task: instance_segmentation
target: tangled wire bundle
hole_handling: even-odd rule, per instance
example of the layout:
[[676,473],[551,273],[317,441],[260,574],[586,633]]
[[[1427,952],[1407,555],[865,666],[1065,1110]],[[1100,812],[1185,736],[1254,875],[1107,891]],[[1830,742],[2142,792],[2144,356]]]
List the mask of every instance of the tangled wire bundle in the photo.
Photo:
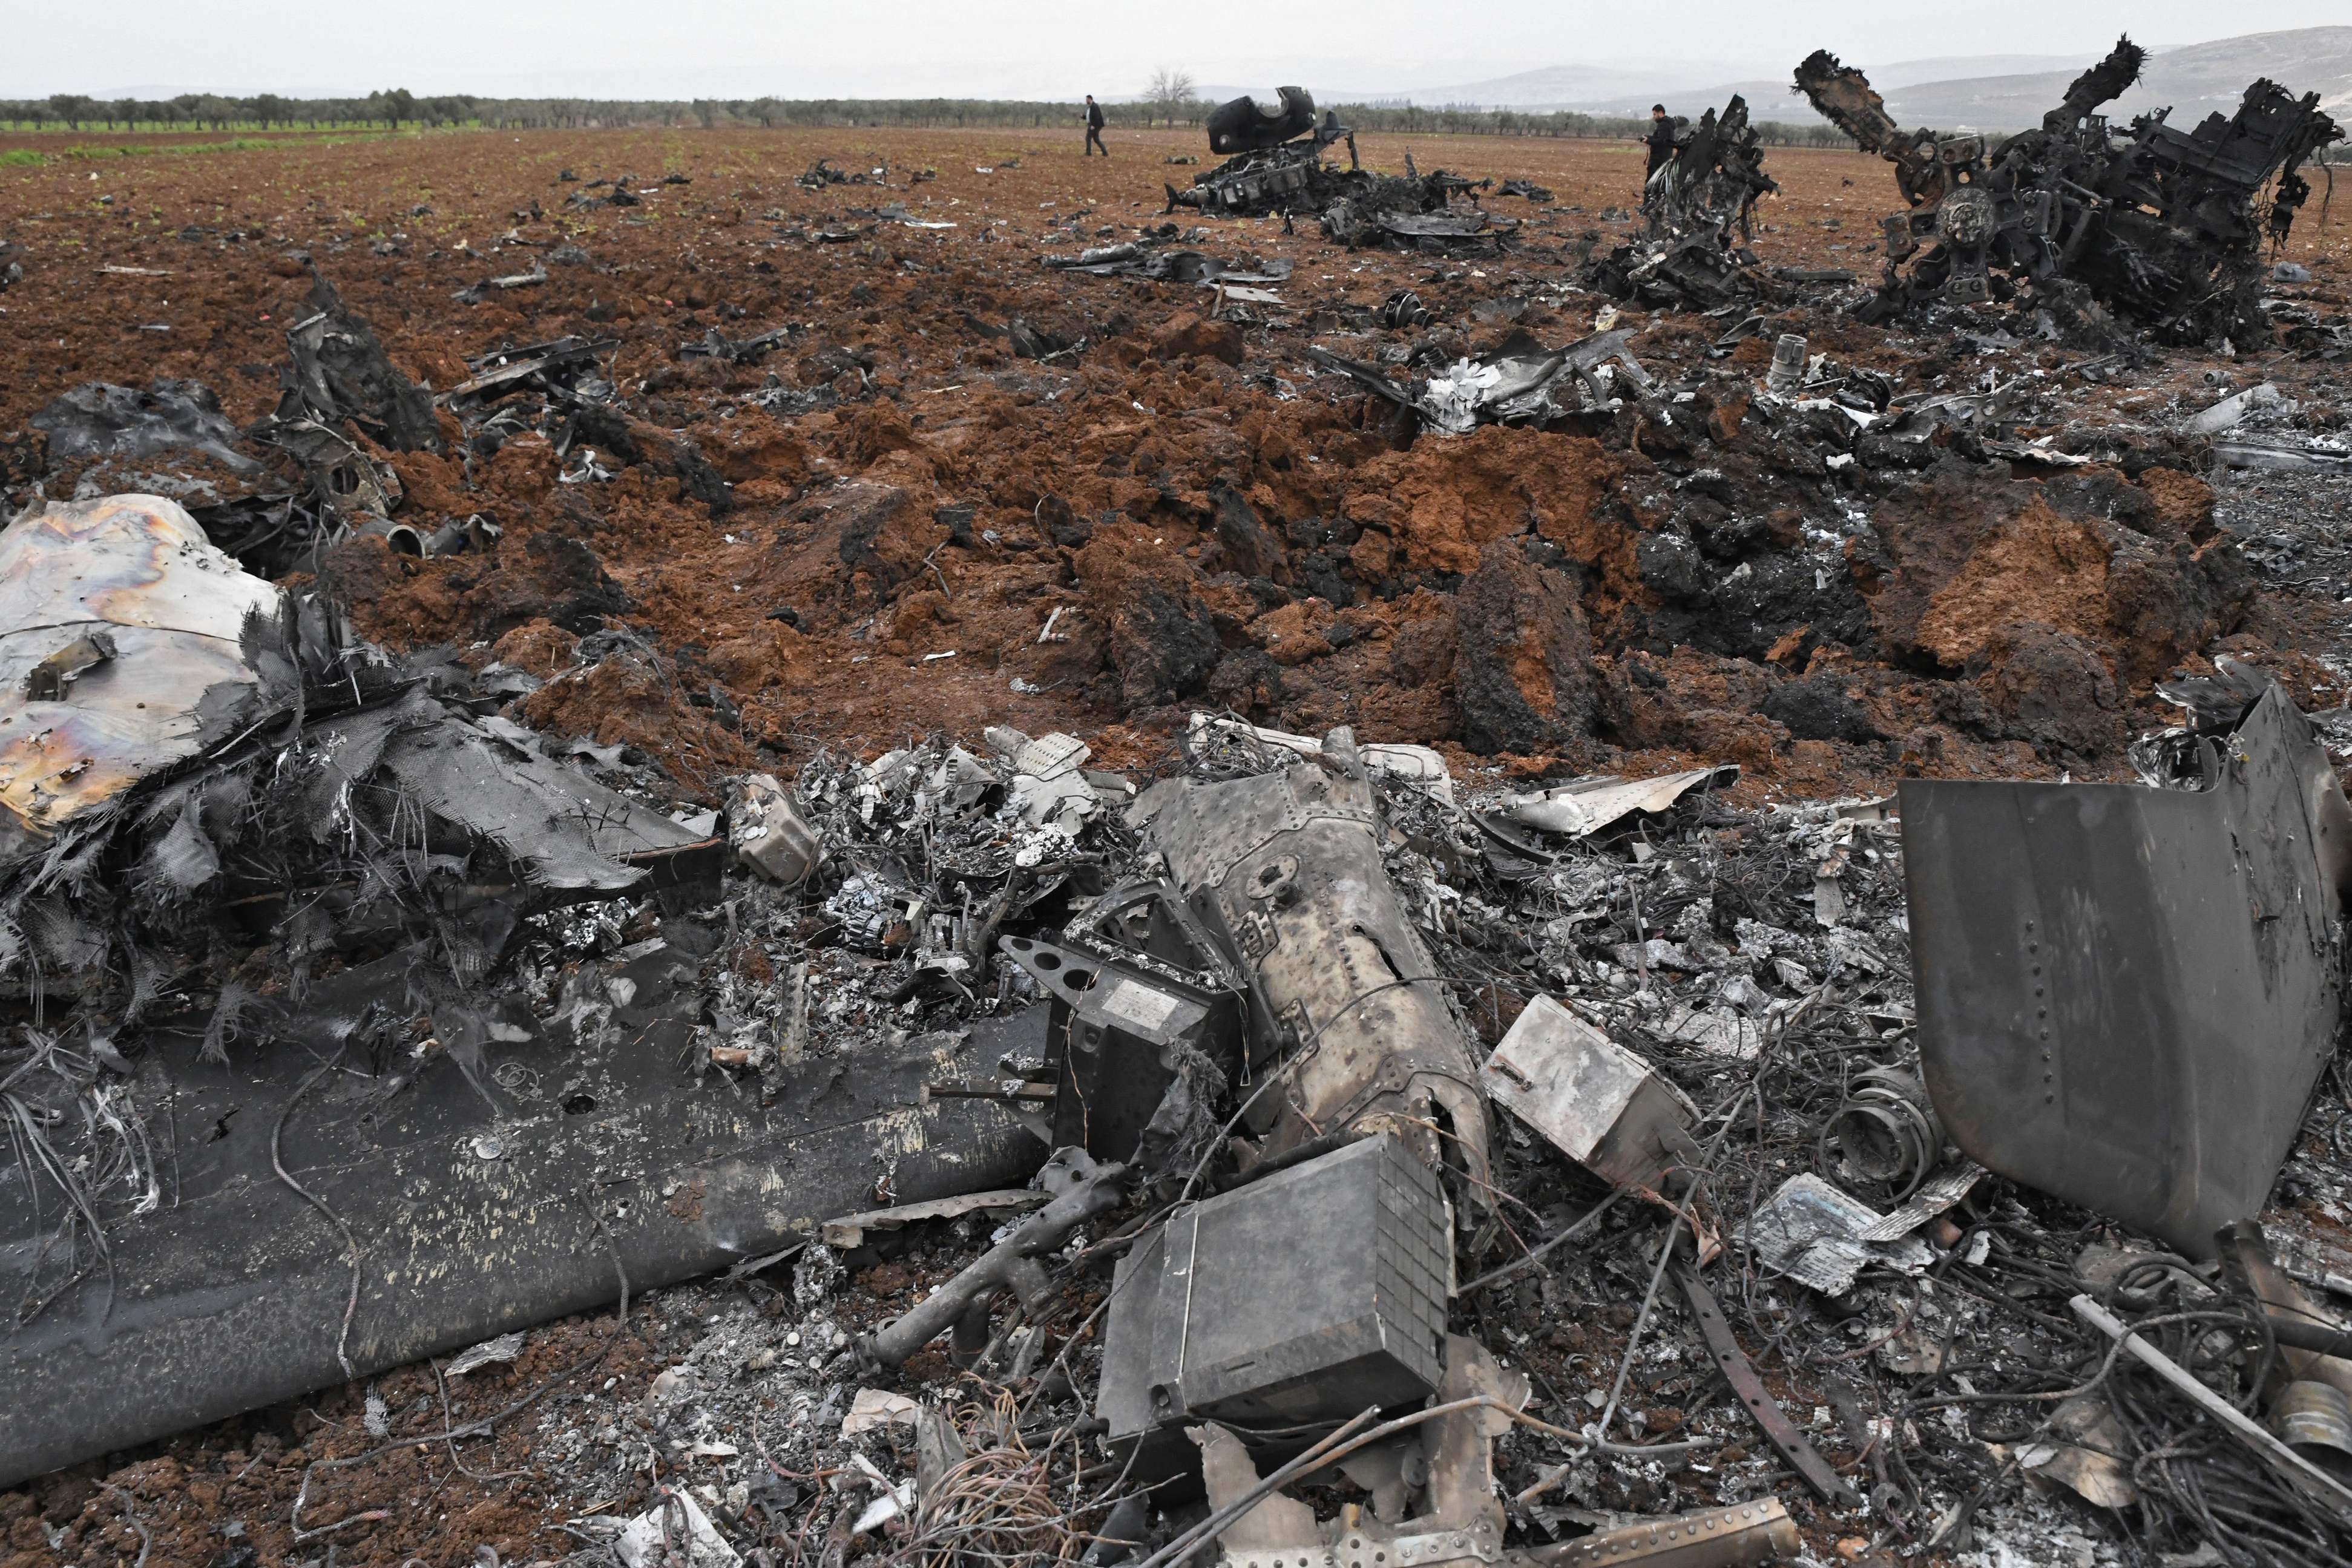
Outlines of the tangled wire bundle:
[[[960,1406],[949,1417],[970,1453],[947,1469],[921,1500],[910,1535],[889,1558],[891,1564],[920,1564],[922,1568],[954,1568],[958,1563],[1033,1564],[1072,1560],[1092,1537],[1076,1524],[1080,1515],[1056,1507],[1051,1489],[1051,1453],[1032,1454],[1016,1426],[1014,1402],[1008,1392],[990,1406]],[[1099,1513],[1107,1500],[1084,1505],[1081,1513]]]

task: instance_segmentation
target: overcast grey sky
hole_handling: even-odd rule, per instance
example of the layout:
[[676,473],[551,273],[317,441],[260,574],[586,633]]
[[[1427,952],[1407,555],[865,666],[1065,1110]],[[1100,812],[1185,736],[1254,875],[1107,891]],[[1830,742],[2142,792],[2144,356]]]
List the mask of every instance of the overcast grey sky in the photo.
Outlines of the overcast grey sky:
[[[0,35],[0,96],[205,90],[334,96],[399,85],[421,93],[660,97],[867,96],[1119,97],[1139,91],[1156,65],[1190,70],[1201,83],[1255,88],[1297,81],[1321,94],[1434,88],[1549,66],[1639,62],[1686,82],[1783,73],[1810,48],[1824,45],[1865,66],[1930,57],[2008,53],[2099,55],[2122,29],[2154,46],[2347,21],[2346,0],[1972,0],[1961,5],[1859,0],[1259,0],[1248,5],[1143,5],[1119,0],[16,0]],[[1697,57],[1707,69],[1667,64],[1678,56]]]

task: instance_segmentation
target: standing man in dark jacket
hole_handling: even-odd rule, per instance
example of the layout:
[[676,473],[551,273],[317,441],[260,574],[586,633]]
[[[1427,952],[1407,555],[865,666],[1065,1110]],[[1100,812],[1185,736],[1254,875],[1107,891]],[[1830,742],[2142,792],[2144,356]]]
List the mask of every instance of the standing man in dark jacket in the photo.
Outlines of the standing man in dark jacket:
[[1108,150],[1102,140],[1101,132],[1106,121],[1104,110],[1088,93],[1086,97],[1086,144],[1083,155],[1090,156],[1098,150],[1108,159]]
[[1646,138],[1648,152],[1645,183],[1673,157],[1676,121],[1667,115],[1662,104],[1654,104],[1650,130]]

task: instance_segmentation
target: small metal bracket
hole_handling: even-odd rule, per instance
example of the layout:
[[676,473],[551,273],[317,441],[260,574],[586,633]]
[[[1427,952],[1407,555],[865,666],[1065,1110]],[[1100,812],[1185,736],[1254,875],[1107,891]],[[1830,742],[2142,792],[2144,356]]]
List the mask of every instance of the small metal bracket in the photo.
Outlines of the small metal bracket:
[[1253,966],[1260,965],[1280,944],[1280,933],[1270,912],[1261,907],[1254,907],[1244,911],[1236,923],[1236,938],[1248,963]]

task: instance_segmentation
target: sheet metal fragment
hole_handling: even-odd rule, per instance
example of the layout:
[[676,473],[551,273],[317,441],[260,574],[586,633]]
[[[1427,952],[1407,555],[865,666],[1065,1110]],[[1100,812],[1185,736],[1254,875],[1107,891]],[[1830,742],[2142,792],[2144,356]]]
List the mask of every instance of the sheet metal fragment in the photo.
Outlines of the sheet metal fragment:
[[2212,1258],[2217,1228],[2259,1212],[2296,1134],[2341,1022],[2344,959],[2339,896],[2352,815],[2309,722],[2271,685],[2231,733],[2198,740],[2212,769],[2210,789],[1906,780],[1900,791],[1923,1071],[1937,1113],[1958,1147],[1990,1169],[2151,1232],[2192,1258]]
[[[278,592],[211,545],[203,528],[175,502],[152,496],[119,496],[48,507],[0,531],[0,800],[28,831],[44,836],[140,781],[232,735],[262,682],[244,646],[249,621],[275,622]],[[50,699],[31,695],[37,670],[80,639],[106,637],[113,656],[88,664]]]
[[1833,1297],[1847,1292],[1863,1269],[1875,1262],[1908,1273],[1918,1273],[1934,1260],[1924,1243],[1905,1239],[1907,1230],[1884,1240],[1875,1239],[1888,1228],[1885,1217],[1810,1172],[1792,1176],[1755,1209],[1742,1237],[1762,1264]]
[[1655,813],[1668,810],[1690,790],[1727,789],[1739,779],[1738,765],[1725,765],[1631,780],[1610,778],[1594,778],[1505,798],[1500,810],[1513,821],[1574,837],[1584,837],[1632,813]]
[[1664,1195],[1673,1174],[1696,1168],[1701,1155],[1686,1129],[1696,1113],[1683,1095],[1640,1059],[1545,995],[1529,1001],[1482,1068],[1481,1081],[1493,1097],[1579,1163],[1618,1186],[1654,1196]]
[[985,1190],[866,1211],[824,1221],[819,1230],[819,1239],[839,1251],[849,1251],[863,1245],[870,1232],[899,1230],[908,1225],[972,1214],[1017,1215],[1044,1206],[1051,1195],[1032,1188]]

